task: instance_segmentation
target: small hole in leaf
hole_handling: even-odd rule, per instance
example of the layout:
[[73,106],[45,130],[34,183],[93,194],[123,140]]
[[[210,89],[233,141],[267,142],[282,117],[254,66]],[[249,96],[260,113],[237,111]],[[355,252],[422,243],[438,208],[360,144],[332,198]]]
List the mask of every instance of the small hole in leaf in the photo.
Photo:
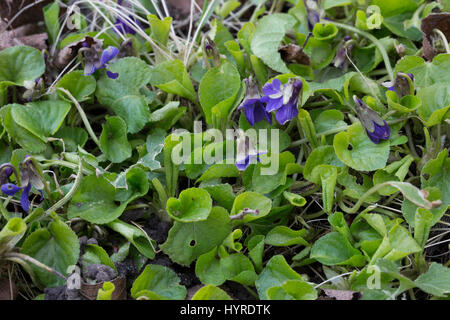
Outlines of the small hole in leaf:
[[431,177],[430,176],[428,173],[424,173],[426,174],[423,174],[424,179],[427,180]]
[[196,241],[195,240],[191,240],[189,244],[190,247],[194,247],[196,245]]
[[353,149],[353,147],[350,143],[347,148],[347,150],[352,151]]

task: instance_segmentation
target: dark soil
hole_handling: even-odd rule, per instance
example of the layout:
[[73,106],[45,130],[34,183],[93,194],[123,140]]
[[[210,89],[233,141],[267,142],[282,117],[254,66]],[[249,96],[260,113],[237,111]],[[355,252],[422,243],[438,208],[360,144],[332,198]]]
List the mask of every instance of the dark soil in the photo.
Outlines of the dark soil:
[[[25,24],[37,23],[43,21],[43,13],[42,9],[49,3],[53,2],[53,0],[45,0],[25,10],[15,19],[11,25],[12,28],[16,28]],[[9,21],[21,10],[26,6],[30,4],[31,1],[27,0],[2,0],[0,3],[0,17],[5,20]]]
[[171,225],[170,223],[165,221],[161,221],[155,214],[152,214],[147,221],[146,226],[144,226],[144,230],[146,231],[150,238],[151,238],[156,241],[157,244],[161,244],[165,242],[167,238]]

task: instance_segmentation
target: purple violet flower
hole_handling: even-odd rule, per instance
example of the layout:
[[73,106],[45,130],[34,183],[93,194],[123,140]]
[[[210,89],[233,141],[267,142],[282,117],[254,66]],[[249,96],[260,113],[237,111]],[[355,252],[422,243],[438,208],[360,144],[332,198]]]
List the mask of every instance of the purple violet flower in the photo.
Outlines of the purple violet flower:
[[250,142],[250,138],[244,134],[240,134],[237,140],[237,152],[235,165],[239,171],[243,171],[247,169],[248,166],[256,161],[260,161],[259,155],[267,153],[267,151],[259,152],[256,149],[254,145]]
[[261,102],[267,103],[266,108],[266,112],[271,112],[276,111],[276,119],[280,124],[284,124],[298,115],[298,102],[300,98],[303,85],[302,81],[298,79],[292,78],[285,84],[281,86],[281,80],[274,78],[272,83],[268,83],[262,88],[265,96],[261,98]]
[[41,178],[37,172],[37,170],[34,166],[33,161],[30,156],[26,156],[24,160],[20,163],[21,183],[22,186],[20,187],[12,183],[8,183],[2,184],[0,188],[3,193],[9,196],[13,196],[21,190],[22,190],[21,200],[20,201],[22,209],[26,212],[28,212],[30,207],[29,194],[33,185],[41,194],[41,201],[43,198],[43,193],[44,185]]
[[390,129],[386,121],[382,118],[366,104],[360,99],[356,96],[352,96],[356,105],[356,111],[359,119],[362,125],[365,129],[367,134],[371,141],[377,144],[382,140],[388,140],[390,136]]
[[[126,34],[130,34],[135,35],[136,31],[133,25],[137,25],[141,30],[142,28],[141,22],[131,15],[128,15],[128,19],[120,16],[117,16],[115,22],[115,28],[113,28],[113,31],[117,33],[118,32],[124,35]],[[123,1],[119,0],[118,3],[119,6],[126,7],[130,9],[130,10],[134,10],[133,9],[129,4],[123,5]]]
[[9,178],[15,170],[13,166],[11,164],[7,163],[0,165],[0,186],[1,186],[8,183],[9,182]]
[[[109,47],[102,51],[100,58],[97,53],[93,51],[97,50],[94,48],[90,48],[83,52],[90,52],[87,54],[85,54],[85,62],[86,60],[85,66],[84,75],[91,75],[99,69],[107,67],[109,62],[119,53],[119,49],[110,45]],[[114,79],[118,77],[118,73],[107,72],[108,77]]]
[[350,56],[352,49],[353,51],[354,41],[351,41],[351,37],[347,35],[338,47],[335,57],[333,61],[333,65],[337,68],[339,68],[344,71],[346,71],[347,70],[349,65],[349,61],[347,57],[347,53]]
[[305,2],[306,6],[305,4],[307,14],[307,18],[308,26],[309,30],[312,31],[316,23],[320,22],[320,17],[321,15],[319,5],[318,5],[316,0],[309,0]]
[[249,78],[244,80],[246,84],[246,94],[243,102],[238,108],[238,110],[244,108],[245,114],[247,119],[251,126],[254,126],[254,124],[261,121],[265,119],[271,124],[271,116],[266,110],[264,105],[261,101],[261,95],[257,83],[251,78]]
[[[115,28],[112,30],[117,33],[117,31],[124,35],[126,34],[130,34],[135,35],[136,31],[128,21],[120,17],[116,17],[115,24]],[[139,21],[135,19],[131,16],[129,16],[130,21],[131,20],[141,28],[142,26]]]
[[13,196],[18,192],[22,189],[21,188],[12,183],[6,183],[1,186],[1,191],[5,194],[9,196]]
[[399,98],[401,98],[406,95],[409,95],[414,94],[414,77],[412,73],[407,74],[399,72],[396,77],[394,81],[395,82],[387,81],[382,83],[382,85],[388,89],[390,91],[395,91]]

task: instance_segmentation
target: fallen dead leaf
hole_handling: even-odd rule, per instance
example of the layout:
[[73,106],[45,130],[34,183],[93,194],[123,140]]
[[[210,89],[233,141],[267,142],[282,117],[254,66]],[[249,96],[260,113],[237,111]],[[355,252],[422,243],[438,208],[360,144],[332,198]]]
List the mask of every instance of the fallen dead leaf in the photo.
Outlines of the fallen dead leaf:
[[300,46],[293,44],[290,44],[286,45],[282,45],[278,51],[280,54],[284,62],[289,63],[295,62],[296,63],[304,65],[310,65],[310,59],[308,55],[304,52]]
[[450,13],[446,12],[441,13],[432,13],[422,20],[421,24],[421,28],[423,36],[423,56],[426,60],[431,61],[437,53],[434,51],[432,38],[434,33],[433,29],[439,29],[445,35],[446,39],[450,42]]
[[0,29],[3,29],[4,31],[0,33],[0,50],[6,49],[6,48],[18,45],[25,45],[30,46],[36,48],[40,50],[47,49],[47,42],[48,37],[47,33],[35,33],[38,28],[36,24],[27,24],[11,30],[5,30],[1,27],[6,23],[0,20]]

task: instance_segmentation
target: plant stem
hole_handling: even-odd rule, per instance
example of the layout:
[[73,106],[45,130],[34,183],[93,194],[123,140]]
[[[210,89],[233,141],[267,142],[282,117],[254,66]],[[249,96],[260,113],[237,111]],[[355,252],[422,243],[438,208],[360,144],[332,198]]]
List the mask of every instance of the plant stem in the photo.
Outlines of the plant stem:
[[320,210],[320,211],[311,214],[305,215],[303,217],[306,221],[314,219],[319,217],[325,214],[325,211],[324,210]]
[[61,199],[51,207],[47,209],[44,215],[48,215],[52,212],[55,211],[67,203],[72,197],[78,188],[81,181],[83,165],[82,164],[82,160],[80,159],[79,163],[78,172],[76,178],[72,187],[68,193]]
[[34,284],[38,287],[42,289],[43,289],[42,285],[38,280],[35,275],[33,270],[29,264],[25,261],[17,257],[12,256],[8,257],[7,258],[4,254],[1,258],[13,262],[17,263],[22,266],[25,271],[27,272],[31,279]]
[[413,144],[413,139],[409,123],[406,123],[405,128],[407,134],[408,140],[408,144],[414,158],[420,158],[417,153],[415,149],[414,142]]
[[59,272],[31,257],[27,255],[15,252],[8,252],[10,253],[5,253],[3,256],[6,258],[17,258],[27,262],[29,262],[49,272],[54,274],[60,278],[66,281],[66,277]]
[[436,127],[436,145],[435,149],[436,151],[436,155],[438,154],[441,149],[441,144],[442,146],[441,139],[441,125],[439,122]]
[[436,28],[436,29],[432,30],[439,35],[442,41],[445,48],[447,54],[450,54],[450,50],[448,42],[446,37],[442,32],[441,30]]
[[[47,168],[53,166],[53,165],[57,165],[69,168],[70,169],[76,169],[78,166],[75,164],[74,163],[63,160],[47,160],[47,163],[40,165],[44,168]],[[86,168],[83,168],[83,174],[87,175],[91,175],[95,173]]]
[[358,34],[367,38],[372,42],[373,42],[380,52],[384,61],[386,69],[387,72],[391,81],[394,81],[394,75],[392,67],[387,53],[385,49],[379,40],[375,37],[369,33],[362,31],[355,27],[349,25],[338,23],[339,22],[329,21],[334,24],[338,27]]
[[[348,125],[328,130],[321,133],[317,134],[318,139],[319,138],[323,135],[326,136],[332,134],[339,133],[339,132],[347,130],[349,127],[349,125]],[[296,147],[308,142],[308,139],[306,138],[292,142],[291,145],[288,147],[291,148]],[[403,118],[402,119],[398,119],[387,121],[388,124],[393,124],[401,122],[407,119]]]
[[333,101],[332,99],[328,99],[323,101],[319,101],[308,103],[304,106],[306,107],[314,107],[323,106],[329,104]]
[[347,207],[342,201],[341,199],[340,203],[340,207],[347,213],[356,213],[359,208],[370,195],[376,192],[382,188],[388,185],[387,183],[382,183],[377,185],[376,185],[365,192],[352,208]]
[[259,300],[260,299],[258,294],[252,289],[248,286],[247,285],[243,285],[250,294],[254,297]]
[[[317,135],[318,138],[323,135],[328,135],[336,133],[347,130],[349,127],[349,125],[345,126],[343,126],[341,127],[328,130]],[[306,138],[304,138],[299,140],[298,140],[291,143],[290,148],[296,147],[308,142],[310,141]]]
[[2,200],[0,198],[0,211],[2,215],[6,220],[7,221],[9,221],[12,217],[11,215],[7,210],[3,204]]
[[59,90],[66,94],[72,101],[76,107],[85,126],[88,132],[92,139],[96,144],[96,145],[100,147],[100,143],[91,126],[84,111],[78,102],[71,94],[69,91],[63,88],[57,88],[57,90]]

